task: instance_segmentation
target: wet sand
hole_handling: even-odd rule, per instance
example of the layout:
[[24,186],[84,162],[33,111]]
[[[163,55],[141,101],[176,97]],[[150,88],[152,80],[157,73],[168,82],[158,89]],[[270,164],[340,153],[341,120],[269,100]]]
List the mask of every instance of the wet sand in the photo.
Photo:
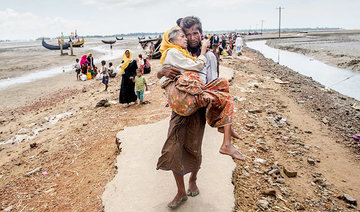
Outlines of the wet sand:
[[[109,45],[102,44],[100,40],[90,39],[89,43],[85,43],[85,48],[78,48],[74,49],[75,56],[60,56],[58,51],[51,51],[44,48],[36,42],[36,46],[32,46],[34,42],[26,43],[32,47],[18,47],[11,50],[2,52],[0,55],[0,61],[5,61],[0,70],[0,78],[16,77],[27,74],[57,67],[60,69],[64,66],[74,64],[75,62],[75,58],[79,58],[83,55],[91,51],[95,60],[104,55],[104,53],[95,51],[92,49],[99,47],[109,47]],[[28,104],[32,104],[42,98],[50,95],[50,94],[63,89],[78,90],[85,86],[91,85],[94,83],[100,84],[102,81],[76,81],[76,73],[72,70],[66,70],[66,72],[58,74],[55,76],[38,80],[32,82],[26,83],[15,84],[5,88],[1,89],[0,102],[0,111],[10,111],[18,107],[21,107]],[[135,60],[138,54],[143,52],[137,41],[138,40],[128,40],[118,41],[113,47],[114,50],[119,49],[123,50],[129,47],[133,52],[133,56]],[[121,62],[121,57],[113,60],[108,60],[106,63],[113,62],[113,66],[117,67]],[[26,55],[19,58],[17,55]],[[101,67],[98,62],[96,66]],[[19,46],[19,42],[15,45]]]
[[[0,43],[0,61],[2,61],[2,65],[0,68],[0,79],[4,79],[16,77],[26,74],[56,67],[61,67],[75,63],[75,58],[81,59],[81,56],[90,52],[92,52],[95,57],[101,56],[104,53],[97,52],[91,49],[97,46],[101,45],[100,40],[90,39],[86,39],[84,47],[80,48],[74,48],[74,52],[75,56],[60,56],[60,51],[56,50],[50,50],[46,49],[41,45],[41,41],[17,42],[12,42]],[[58,41],[53,40],[51,41],[46,41],[47,43],[54,44]],[[70,54],[70,50],[64,50],[64,53]]]

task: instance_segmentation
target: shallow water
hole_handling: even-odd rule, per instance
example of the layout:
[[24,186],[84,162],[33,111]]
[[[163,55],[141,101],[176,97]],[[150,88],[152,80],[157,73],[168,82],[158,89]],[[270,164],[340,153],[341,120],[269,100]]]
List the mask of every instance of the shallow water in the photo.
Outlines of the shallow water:
[[[64,71],[73,71],[72,65],[74,64],[76,58],[80,59],[82,55],[92,52],[94,56],[95,62],[98,65],[102,59],[108,62],[106,63],[112,62],[117,65],[121,60],[115,60],[121,57],[125,49],[131,49],[134,56],[143,51],[138,42],[138,39],[134,37],[128,37],[124,40],[118,41],[113,45],[112,51],[109,44],[104,44],[101,40],[105,38],[85,38],[85,46],[81,48],[75,48],[74,51],[75,57],[67,56],[63,57],[59,56],[59,51],[50,51],[41,46],[41,41],[22,41],[0,42],[0,90],[8,87],[12,87],[22,83],[27,83],[61,74]],[[48,43],[52,44],[56,44],[58,40],[49,40]],[[107,40],[116,39],[114,38],[106,38]],[[69,53],[68,49],[66,53]]]
[[282,65],[286,66],[295,71],[303,75],[311,77],[316,81],[327,87],[347,96],[354,98],[360,101],[360,73],[355,72],[345,69],[330,66],[320,61],[314,59],[310,57],[305,56],[301,54],[291,52],[278,49],[272,48],[266,45],[266,40],[259,41],[247,42],[248,47],[259,51],[267,58],[269,58],[278,63]]
[[[54,68],[43,70],[42,70],[28,74],[23,75],[19,77],[0,80],[0,89],[1,89],[17,84],[24,83],[28,83],[37,80],[52,77],[61,73],[66,72],[73,71],[73,64],[66,64],[66,65]],[[114,60],[112,59],[120,58],[123,54],[125,50],[123,49],[110,49],[108,45],[102,45],[95,47],[91,48],[91,50],[94,50],[98,52],[104,53],[104,55],[100,57],[95,57],[94,59],[94,63],[98,63],[102,60],[108,61],[109,60]]]

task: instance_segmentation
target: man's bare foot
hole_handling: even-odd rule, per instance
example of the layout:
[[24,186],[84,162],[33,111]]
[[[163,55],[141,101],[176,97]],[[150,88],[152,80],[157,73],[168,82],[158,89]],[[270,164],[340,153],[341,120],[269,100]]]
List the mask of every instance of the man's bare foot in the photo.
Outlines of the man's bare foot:
[[182,202],[187,200],[187,194],[184,192],[179,193],[179,191],[176,196],[174,198],[168,205],[168,207],[172,208],[176,208],[181,205]]
[[196,183],[196,178],[195,180],[189,179],[189,184],[188,191],[190,191],[194,193],[195,192],[199,190]]
[[228,155],[234,158],[235,159],[236,159],[240,160],[245,161],[245,159],[230,143],[230,146],[225,145],[221,146],[221,147],[219,151],[222,154]]
[[[231,136],[237,139],[242,139],[238,133],[237,135],[237,132],[231,128]],[[223,133],[224,133],[224,127],[219,127],[218,130],[218,132]]]

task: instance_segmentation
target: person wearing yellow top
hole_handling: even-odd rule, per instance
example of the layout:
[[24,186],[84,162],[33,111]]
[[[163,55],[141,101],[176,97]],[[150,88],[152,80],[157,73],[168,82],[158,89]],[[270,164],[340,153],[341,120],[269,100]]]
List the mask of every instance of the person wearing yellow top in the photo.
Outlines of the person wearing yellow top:
[[123,55],[123,60],[120,66],[121,70],[120,71],[120,75],[122,75],[121,85],[119,97],[119,102],[122,104],[127,104],[128,107],[131,102],[136,102],[137,98],[134,87],[135,87],[135,83],[131,80],[136,76],[136,70],[138,67],[136,62],[137,61],[132,59],[132,53],[128,48]]

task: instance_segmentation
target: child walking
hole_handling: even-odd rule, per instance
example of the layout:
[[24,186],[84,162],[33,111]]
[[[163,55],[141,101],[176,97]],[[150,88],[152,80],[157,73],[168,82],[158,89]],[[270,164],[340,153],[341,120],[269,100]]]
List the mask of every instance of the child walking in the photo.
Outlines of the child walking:
[[229,82],[225,79],[217,78],[205,85],[199,76],[203,71],[206,61],[205,55],[209,44],[209,40],[203,40],[202,42],[200,55],[197,59],[191,56],[187,50],[187,40],[183,31],[179,27],[175,27],[164,33],[160,49],[162,54],[160,62],[163,66],[171,66],[181,70],[182,74],[176,77],[174,80],[164,77],[160,81],[167,94],[169,104],[174,112],[183,116],[189,116],[198,109],[194,103],[195,96],[199,96],[209,103],[206,109],[206,120],[210,126],[218,128],[218,131],[224,133],[224,138],[221,146],[219,152],[240,160],[244,160],[241,154],[235,149],[231,143],[231,136],[238,139],[241,137],[231,128],[232,118],[234,107],[233,99],[229,92]]
[[102,82],[105,86],[105,90],[103,91],[107,91],[109,79],[109,74],[108,70],[106,66],[106,61],[102,60],[101,62],[102,68],[101,66],[101,71],[99,72],[101,72],[103,76],[102,78]]
[[138,68],[137,70],[136,68],[136,75],[134,79],[133,77],[133,82],[135,82],[135,84],[136,94],[140,102],[138,103],[143,104],[145,104],[143,96],[145,87],[147,92],[148,91],[148,87],[146,83],[146,80],[144,76],[142,76],[142,70]]
[[76,61],[74,65],[73,66],[75,69],[75,71],[77,75],[77,80],[80,80],[80,76],[78,75],[80,75],[81,67],[79,61],[78,57],[77,59],[76,57]]

